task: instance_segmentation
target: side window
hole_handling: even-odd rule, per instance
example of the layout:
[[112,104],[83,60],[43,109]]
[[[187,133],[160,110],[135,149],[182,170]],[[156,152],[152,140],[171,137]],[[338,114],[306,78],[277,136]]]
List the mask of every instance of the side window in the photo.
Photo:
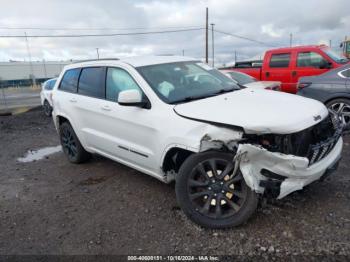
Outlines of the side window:
[[47,90],[52,90],[55,84],[56,80],[50,80],[46,83],[45,88]]
[[105,97],[104,88],[104,68],[102,67],[86,67],[88,68],[83,68],[79,79],[78,90],[78,94],[99,98],[103,98]]
[[57,80],[52,80],[50,84],[50,90],[52,90],[54,88],[56,81]]
[[269,65],[272,68],[287,68],[289,67],[290,59],[290,53],[285,53],[281,54],[273,54],[271,57],[271,59]]
[[52,81],[48,81],[45,87],[45,89],[50,90],[52,89]]
[[48,82],[45,82],[44,87],[45,90],[50,90],[50,81],[46,81]]
[[298,52],[297,63],[297,67],[314,67],[319,68],[327,64],[327,60],[324,59],[320,54],[313,52],[300,52],[299,54]]
[[64,75],[60,84],[59,89],[62,90],[76,93],[77,91],[77,85],[80,72],[80,70],[82,69],[79,68],[75,69],[67,70]]
[[142,92],[141,90],[135,81],[130,75],[129,73],[122,69],[118,68],[108,68],[107,70],[106,85],[106,98],[107,100],[116,102],[118,98],[119,92],[126,90],[136,89]]

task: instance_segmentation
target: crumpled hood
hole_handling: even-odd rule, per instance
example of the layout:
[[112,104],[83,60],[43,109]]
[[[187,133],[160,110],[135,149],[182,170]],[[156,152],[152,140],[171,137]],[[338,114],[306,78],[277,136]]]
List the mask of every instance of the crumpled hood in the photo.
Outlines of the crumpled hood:
[[314,125],[322,120],[328,115],[328,111],[324,105],[318,101],[291,94],[266,90],[259,90],[245,89],[216,96],[177,105],[173,108],[178,115],[188,118],[202,121],[235,126],[243,128],[246,133],[255,134],[271,133],[276,134],[288,134],[300,131]]

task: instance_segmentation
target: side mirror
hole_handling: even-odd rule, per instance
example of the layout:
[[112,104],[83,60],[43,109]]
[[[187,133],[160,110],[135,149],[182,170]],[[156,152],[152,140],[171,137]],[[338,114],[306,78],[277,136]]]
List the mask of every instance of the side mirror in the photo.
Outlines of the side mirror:
[[121,91],[118,96],[118,104],[125,106],[132,106],[141,107],[145,107],[147,108],[148,103],[149,102],[142,99],[142,95],[140,91],[136,90],[124,90],[126,91]]

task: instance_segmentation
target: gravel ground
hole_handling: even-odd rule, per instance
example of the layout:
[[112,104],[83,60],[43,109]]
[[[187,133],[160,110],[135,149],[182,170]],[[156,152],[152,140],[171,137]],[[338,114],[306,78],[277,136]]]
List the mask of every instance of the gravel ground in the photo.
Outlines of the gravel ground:
[[232,255],[309,255],[327,257],[336,257],[340,255],[350,255],[350,159],[349,140],[345,141],[344,155],[338,170],[329,178],[322,182],[317,182],[279,201],[270,200],[262,204],[252,219],[246,224],[240,227],[227,230],[211,230],[200,228],[185,217],[177,205],[173,185],[166,185],[155,179],[105,158],[96,156],[88,163],[80,165],[69,164],[61,151],[37,162],[19,163],[16,159],[24,155],[28,150],[58,145],[59,141],[51,119],[37,109],[20,115],[0,117],[0,254],[119,254],[142,255],[148,254],[179,255],[189,254]]

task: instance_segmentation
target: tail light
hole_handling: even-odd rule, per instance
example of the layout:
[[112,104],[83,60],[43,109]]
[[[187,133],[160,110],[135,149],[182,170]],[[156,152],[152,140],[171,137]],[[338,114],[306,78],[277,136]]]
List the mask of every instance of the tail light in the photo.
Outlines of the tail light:
[[300,90],[311,85],[311,83],[307,82],[305,83],[298,83],[297,88],[299,90]]

